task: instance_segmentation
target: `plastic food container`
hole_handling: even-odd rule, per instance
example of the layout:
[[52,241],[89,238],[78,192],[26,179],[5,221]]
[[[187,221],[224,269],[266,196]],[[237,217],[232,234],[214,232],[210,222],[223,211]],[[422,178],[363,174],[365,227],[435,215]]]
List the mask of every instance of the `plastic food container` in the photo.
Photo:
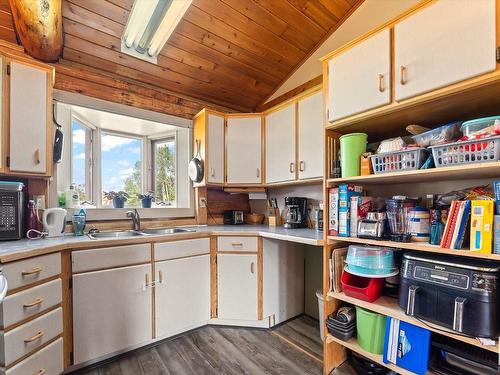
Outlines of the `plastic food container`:
[[381,296],[383,290],[384,284],[384,278],[375,278],[363,277],[352,274],[344,270],[341,277],[341,283],[343,292],[348,296],[372,303]]
[[386,317],[382,315],[366,310],[360,307],[356,306],[357,341],[361,348],[371,353],[378,354],[383,354],[384,348],[385,329],[386,323]]
[[347,257],[345,262],[350,270],[357,274],[362,274],[369,277],[373,275],[382,275],[390,273],[395,269],[394,255],[393,250],[377,247],[366,246],[350,245],[348,249]]
[[[463,123],[460,129],[462,131],[463,135],[468,137],[472,136],[476,133],[484,132],[488,128],[494,126],[496,121],[500,121],[500,116],[490,116],[492,117],[487,117],[471,120]],[[493,131],[490,132],[493,133]]]
[[453,122],[428,131],[417,135],[412,136],[412,138],[416,144],[420,147],[426,147],[434,145],[453,142],[457,140],[461,137],[461,128],[462,122],[460,121],[458,122]]

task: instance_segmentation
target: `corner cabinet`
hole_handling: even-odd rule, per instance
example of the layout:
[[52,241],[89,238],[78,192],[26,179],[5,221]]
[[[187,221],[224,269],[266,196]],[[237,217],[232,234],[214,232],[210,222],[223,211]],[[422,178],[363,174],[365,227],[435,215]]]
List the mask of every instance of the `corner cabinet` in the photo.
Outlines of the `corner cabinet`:
[[492,71],[496,70],[496,0],[482,0],[480,1],[438,1],[394,25],[394,54],[396,74],[395,85],[395,99],[399,101]]
[[358,113],[390,103],[391,99],[391,51],[390,30],[386,29],[332,58],[328,64],[328,121],[334,121]]
[[241,115],[227,115],[226,124],[226,185],[261,185],[263,181],[262,165],[263,159],[262,136],[262,114],[245,114]]
[[[51,144],[52,134],[52,98],[53,68],[35,61],[6,55],[2,57],[2,92],[3,96],[2,109],[2,134],[3,142],[1,171],[6,174],[16,174],[40,176],[51,176],[52,150]],[[24,147],[19,147],[20,143]]]
[[266,183],[293,181],[296,177],[296,104],[292,103],[285,107],[265,115],[265,119],[266,165]]

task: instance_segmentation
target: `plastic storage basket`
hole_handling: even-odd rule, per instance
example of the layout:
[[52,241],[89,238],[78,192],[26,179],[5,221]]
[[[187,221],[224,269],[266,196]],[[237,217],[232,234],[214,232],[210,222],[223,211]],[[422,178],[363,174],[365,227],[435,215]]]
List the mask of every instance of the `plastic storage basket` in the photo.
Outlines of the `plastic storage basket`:
[[369,352],[375,354],[383,354],[384,349],[384,345],[386,321],[386,317],[382,315],[366,310],[360,307],[356,306],[357,341],[360,347]]
[[435,166],[439,167],[486,162],[491,162],[500,160],[500,136],[496,136],[477,140],[472,140],[452,143],[430,147],[433,155]]
[[369,157],[371,161],[374,174],[386,173],[391,172],[410,170],[415,170],[419,169],[425,160],[427,153],[425,148],[412,148],[407,150],[387,153],[376,154]]

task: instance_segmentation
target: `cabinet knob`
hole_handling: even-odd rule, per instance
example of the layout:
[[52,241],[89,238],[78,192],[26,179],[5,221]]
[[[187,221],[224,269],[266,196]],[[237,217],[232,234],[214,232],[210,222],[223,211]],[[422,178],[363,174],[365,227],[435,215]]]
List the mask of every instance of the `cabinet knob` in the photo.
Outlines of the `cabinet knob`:
[[407,79],[406,75],[407,71],[406,67],[402,65],[401,67],[400,65],[400,83],[401,85],[405,85],[407,83]]
[[300,161],[299,164],[299,171],[301,172],[305,171],[305,163],[304,161]]
[[383,73],[378,75],[379,79],[379,92],[384,92],[385,90],[385,81]]
[[294,164],[292,161],[289,166],[289,171],[290,173],[294,173]]
[[38,149],[36,149],[34,153],[34,158],[35,164],[40,164],[41,162],[40,154],[40,150]]

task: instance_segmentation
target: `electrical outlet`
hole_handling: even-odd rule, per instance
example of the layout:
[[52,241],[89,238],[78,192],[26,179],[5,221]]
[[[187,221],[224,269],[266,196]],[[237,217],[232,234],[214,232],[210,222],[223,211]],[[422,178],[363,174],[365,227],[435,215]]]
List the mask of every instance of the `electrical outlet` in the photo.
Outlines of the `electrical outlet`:
[[207,203],[206,198],[202,197],[204,198],[199,198],[199,207],[201,208],[205,208],[207,207]]
[[43,195],[34,195],[33,198],[34,204],[35,202],[35,207],[38,209],[45,209],[45,196]]

